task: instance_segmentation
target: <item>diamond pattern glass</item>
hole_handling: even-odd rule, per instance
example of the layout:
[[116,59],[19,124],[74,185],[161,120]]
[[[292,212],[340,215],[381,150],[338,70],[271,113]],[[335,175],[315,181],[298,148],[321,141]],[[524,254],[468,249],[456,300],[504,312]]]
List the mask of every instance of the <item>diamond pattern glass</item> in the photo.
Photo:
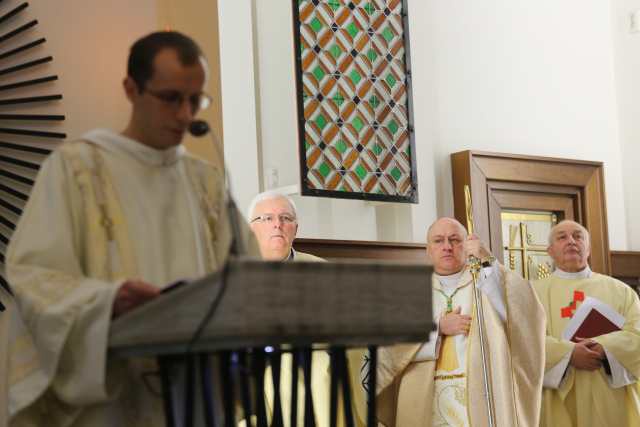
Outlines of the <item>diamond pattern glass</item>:
[[406,9],[403,0],[298,0],[294,5],[297,52],[296,64],[297,72],[303,193],[313,195],[394,201],[417,202],[416,177],[412,129],[410,81],[407,34],[405,29]]

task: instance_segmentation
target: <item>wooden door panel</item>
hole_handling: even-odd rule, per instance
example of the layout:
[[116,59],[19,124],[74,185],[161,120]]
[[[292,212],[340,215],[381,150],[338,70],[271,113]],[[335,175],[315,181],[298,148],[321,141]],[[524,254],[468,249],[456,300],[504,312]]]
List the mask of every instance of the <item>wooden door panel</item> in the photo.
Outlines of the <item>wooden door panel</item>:
[[561,217],[575,220],[585,226],[590,232],[592,240],[591,266],[594,271],[610,274],[610,266],[608,236],[602,162],[598,162],[471,151],[465,151],[451,154],[455,217],[465,225],[467,218],[463,186],[469,185],[473,197],[472,214],[476,232],[480,238],[490,243],[493,252],[499,255],[502,244],[500,212],[505,209],[521,209],[558,212]]

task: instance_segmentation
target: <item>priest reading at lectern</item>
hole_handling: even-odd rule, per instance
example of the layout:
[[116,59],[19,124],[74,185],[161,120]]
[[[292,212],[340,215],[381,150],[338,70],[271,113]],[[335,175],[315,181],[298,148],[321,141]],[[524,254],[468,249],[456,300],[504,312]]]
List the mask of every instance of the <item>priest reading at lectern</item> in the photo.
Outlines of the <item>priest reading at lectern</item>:
[[530,283],[500,265],[481,241],[474,235],[467,236],[467,230],[453,218],[441,218],[431,225],[427,233],[427,255],[433,264],[435,273],[432,279],[434,322],[438,327],[427,343],[399,345],[379,349],[377,396],[379,421],[387,427],[488,426],[488,408],[484,394],[483,367],[480,348],[479,327],[474,306],[474,286],[467,259],[471,255],[483,262],[477,285],[481,293],[484,323],[488,382],[493,396],[494,426],[507,427],[538,427],[543,372],[544,344],[544,312]]
[[[127,362],[107,357],[108,333],[111,320],[157,296],[163,286],[180,279],[200,277],[220,269],[228,254],[232,235],[224,199],[223,169],[189,155],[180,142],[197,112],[208,104],[209,98],[203,91],[207,76],[207,65],[199,47],[189,38],[177,32],[155,32],[138,40],[131,48],[123,91],[133,106],[129,122],[124,131],[94,130],[75,141],[62,144],[43,164],[30,197],[8,249],[7,272],[25,326],[10,348],[9,405],[12,426],[92,427],[115,426],[164,426],[162,399],[151,392],[143,380],[146,373],[158,372],[154,360],[140,359]],[[242,238],[253,255],[259,251],[248,227],[244,226]]]
[[637,294],[626,284],[608,276],[592,272],[588,264],[588,257],[590,253],[590,237],[588,231],[581,225],[573,221],[565,220],[553,227],[550,231],[548,253],[553,258],[556,268],[551,276],[533,284],[545,308],[547,320],[546,355],[541,425],[547,427],[585,427],[608,426],[625,427],[640,426],[640,398],[637,380],[640,375],[640,303]]

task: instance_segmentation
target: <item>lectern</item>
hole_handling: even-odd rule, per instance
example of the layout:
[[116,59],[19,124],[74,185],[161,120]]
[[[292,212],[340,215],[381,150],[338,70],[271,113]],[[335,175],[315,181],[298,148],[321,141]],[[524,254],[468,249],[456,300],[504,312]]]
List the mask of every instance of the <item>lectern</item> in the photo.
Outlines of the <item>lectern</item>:
[[[117,357],[157,357],[160,365],[167,425],[235,425],[236,402],[240,402],[247,425],[267,426],[264,402],[264,367],[270,364],[274,377],[275,398],[271,425],[282,425],[278,388],[281,353],[290,351],[294,355],[292,377],[296,385],[301,366],[306,388],[304,419],[296,419],[296,410],[291,411],[290,425],[314,425],[313,400],[310,388],[312,351],[329,351],[331,363],[331,424],[335,426],[338,390],[342,386],[346,426],[353,425],[345,348],[368,347],[370,354],[370,374],[368,380],[368,425],[375,425],[375,367],[377,346],[406,342],[424,342],[433,328],[431,304],[431,267],[424,265],[376,263],[289,263],[248,260],[231,260],[221,271],[173,290],[116,320],[110,330],[110,352]],[[291,408],[297,408],[297,394],[293,388]],[[171,376],[172,369],[182,369],[182,375]],[[176,389],[177,376],[181,388]]]

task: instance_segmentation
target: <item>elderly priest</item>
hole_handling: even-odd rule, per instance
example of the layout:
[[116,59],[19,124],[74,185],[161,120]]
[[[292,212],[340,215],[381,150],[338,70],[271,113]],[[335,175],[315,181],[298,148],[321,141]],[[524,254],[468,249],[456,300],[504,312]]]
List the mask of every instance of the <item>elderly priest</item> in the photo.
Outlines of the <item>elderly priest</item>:
[[387,427],[488,426],[487,404],[484,395],[483,368],[477,319],[475,315],[473,283],[467,260],[471,254],[483,261],[478,283],[483,303],[489,380],[492,391],[496,426],[538,426],[543,370],[544,312],[530,283],[511,272],[507,271],[499,264],[476,236],[468,236],[464,227],[453,218],[441,218],[431,225],[427,234],[427,253],[434,266],[433,289],[433,312],[438,329],[427,343],[402,345],[380,349],[378,371],[377,398],[379,420]]
[[[250,205],[248,213],[251,227],[257,239],[263,259],[272,261],[323,262],[326,260],[313,255],[294,250],[292,246],[298,230],[297,210],[293,200],[285,194],[274,191],[268,191],[256,195]],[[329,357],[326,352],[316,351],[313,356],[311,385],[314,402],[316,426],[329,426],[329,394],[330,388]],[[282,409],[285,427],[290,426],[291,404],[291,385],[292,359],[290,354],[284,354],[282,358],[280,385],[282,400]],[[352,378],[353,412],[356,418],[356,425],[363,425],[364,399],[361,389],[355,386],[354,381],[358,374],[357,369],[363,354],[361,350],[350,350],[347,352]],[[301,396],[298,400],[298,420],[303,420],[304,402],[303,376],[300,374],[298,388]],[[273,412],[274,393],[269,370],[266,391],[267,403]],[[343,418],[338,416],[338,425],[342,425]]]
[[285,195],[276,191],[268,191],[256,195],[250,204],[248,215],[250,226],[257,239],[263,259],[273,261],[324,261],[323,259],[310,254],[295,251],[292,246],[298,230],[298,221],[296,207],[292,199]]
[[[547,317],[546,358],[541,426],[552,427],[578,426],[582,427],[609,426],[640,426],[640,398],[636,381],[640,373],[640,304],[637,294],[625,284],[608,276],[592,272],[587,262],[590,251],[589,232],[578,223],[566,220],[553,227],[550,233],[548,252],[554,261],[556,268],[551,277],[535,282],[534,286],[545,308]],[[581,315],[581,307],[596,306],[598,313],[592,316],[598,324],[587,328],[587,320],[594,309],[590,309],[586,317]],[[581,323],[575,320],[581,318],[586,320]]]

